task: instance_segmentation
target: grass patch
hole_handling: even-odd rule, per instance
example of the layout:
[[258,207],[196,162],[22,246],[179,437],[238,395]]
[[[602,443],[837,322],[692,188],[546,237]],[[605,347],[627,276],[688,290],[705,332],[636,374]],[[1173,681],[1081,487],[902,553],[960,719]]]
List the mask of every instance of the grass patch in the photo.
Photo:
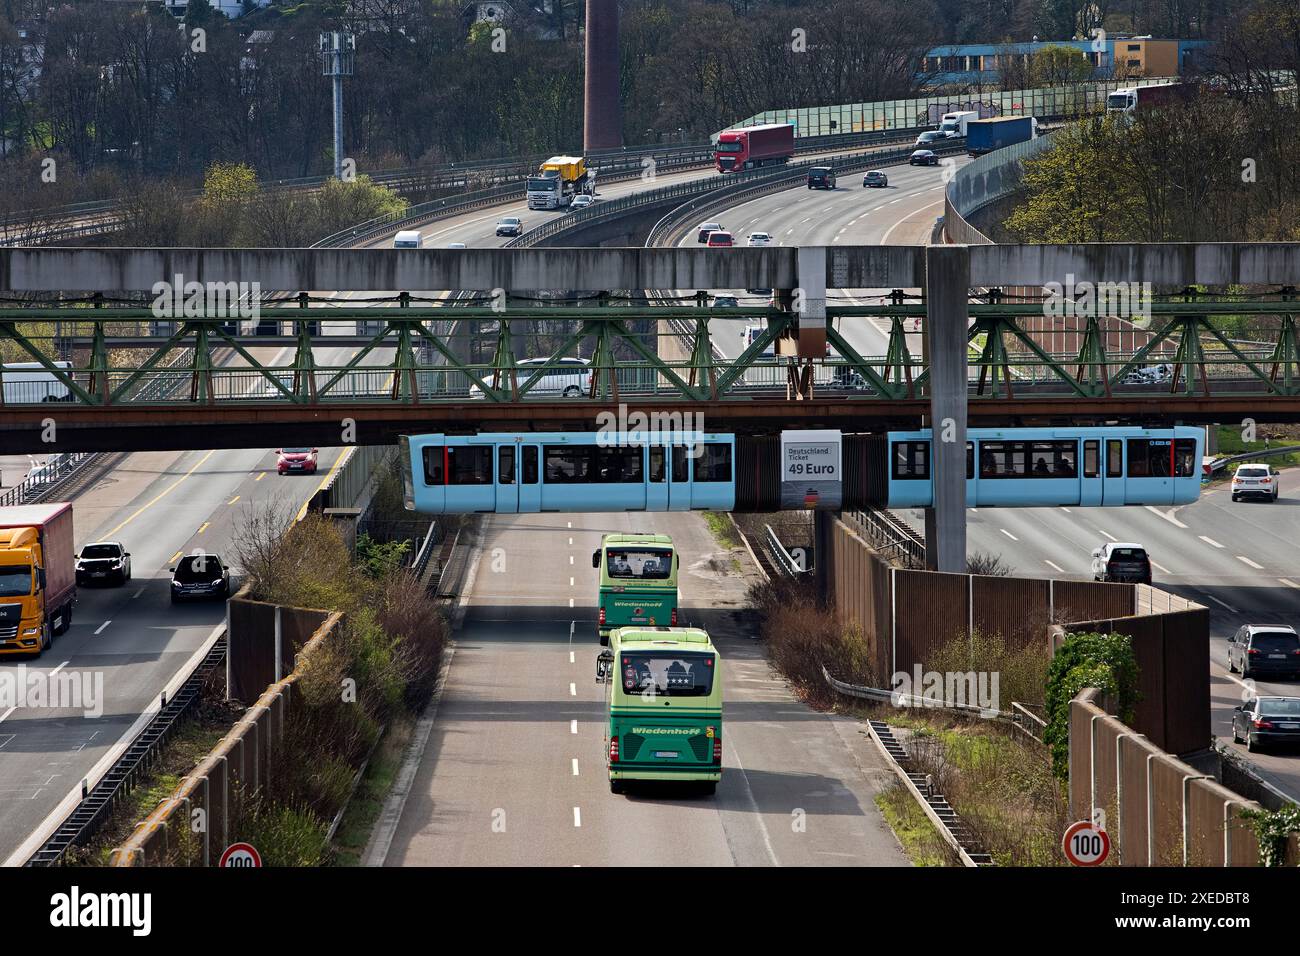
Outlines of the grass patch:
[[729,549],[740,547],[741,541],[734,525],[728,514],[716,512],[702,512],[707,526],[715,539],[722,547]]
[[394,722],[377,748],[335,834],[333,864],[339,866],[358,866],[373,829],[402,764],[407,746],[414,732],[416,721],[414,717],[404,717]]
[[[1263,452],[1268,450],[1265,446],[1266,437],[1270,447],[1300,445],[1300,438],[1293,434],[1294,429],[1284,426],[1261,425],[1257,427],[1256,440],[1252,442],[1243,441],[1241,425],[1227,425],[1217,427],[1218,455],[1233,456],[1249,452]],[[1283,455],[1269,455],[1259,459],[1276,467],[1283,467],[1300,464],[1300,453],[1290,453]],[[1235,467],[1230,465],[1214,477],[1218,480],[1230,479]],[[1280,430],[1275,434],[1270,429],[1275,427]]]
[[957,865],[954,853],[908,790],[901,783],[897,783],[876,795],[875,802],[890,827],[900,842],[908,857],[915,866],[944,867]]

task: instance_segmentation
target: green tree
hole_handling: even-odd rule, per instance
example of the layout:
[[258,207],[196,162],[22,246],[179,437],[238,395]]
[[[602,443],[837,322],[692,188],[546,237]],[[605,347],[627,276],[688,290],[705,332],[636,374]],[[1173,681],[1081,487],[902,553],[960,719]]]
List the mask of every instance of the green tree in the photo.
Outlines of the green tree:
[[1042,87],[1056,86],[1086,81],[1091,77],[1093,68],[1085,53],[1078,48],[1059,45],[1048,45],[1031,55],[1029,65],[1029,75],[1031,87]]

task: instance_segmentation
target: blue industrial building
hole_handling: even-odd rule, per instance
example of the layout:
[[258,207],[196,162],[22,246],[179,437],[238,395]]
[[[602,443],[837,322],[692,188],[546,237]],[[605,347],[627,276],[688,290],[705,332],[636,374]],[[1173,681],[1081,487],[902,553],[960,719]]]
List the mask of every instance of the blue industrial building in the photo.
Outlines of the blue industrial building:
[[1086,55],[1093,68],[1091,79],[1104,80],[1138,77],[1179,75],[1207,50],[1212,41],[1204,40],[1158,39],[1150,37],[1107,36],[1103,39],[966,44],[937,47],[928,52],[920,65],[919,74],[929,86],[998,84],[1003,71],[1016,63],[1025,64],[1033,54],[1047,47],[1062,46],[1078,49]]

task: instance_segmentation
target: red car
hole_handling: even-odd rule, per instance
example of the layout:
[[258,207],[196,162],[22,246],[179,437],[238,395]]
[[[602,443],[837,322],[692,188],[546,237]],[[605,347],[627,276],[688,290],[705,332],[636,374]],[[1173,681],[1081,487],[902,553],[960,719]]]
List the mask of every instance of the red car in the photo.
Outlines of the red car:
[[723,247],[732,247],[734,243],[733,237],[730,232],[718,230],[709,233],[706,242],[706,246],[710,248]]
[[317,469],[317,460],[318,448],[285,448],[277,450],[277,469],[280,476],[290,472],[297,473],[315,474]]

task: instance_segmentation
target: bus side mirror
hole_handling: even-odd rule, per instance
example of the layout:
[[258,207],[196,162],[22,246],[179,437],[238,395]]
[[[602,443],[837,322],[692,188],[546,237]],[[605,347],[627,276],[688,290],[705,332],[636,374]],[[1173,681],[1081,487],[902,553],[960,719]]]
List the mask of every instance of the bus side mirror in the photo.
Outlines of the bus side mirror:
[[599,570],[600,564],[600,551],[594,551],[592,557],[592,567]]

